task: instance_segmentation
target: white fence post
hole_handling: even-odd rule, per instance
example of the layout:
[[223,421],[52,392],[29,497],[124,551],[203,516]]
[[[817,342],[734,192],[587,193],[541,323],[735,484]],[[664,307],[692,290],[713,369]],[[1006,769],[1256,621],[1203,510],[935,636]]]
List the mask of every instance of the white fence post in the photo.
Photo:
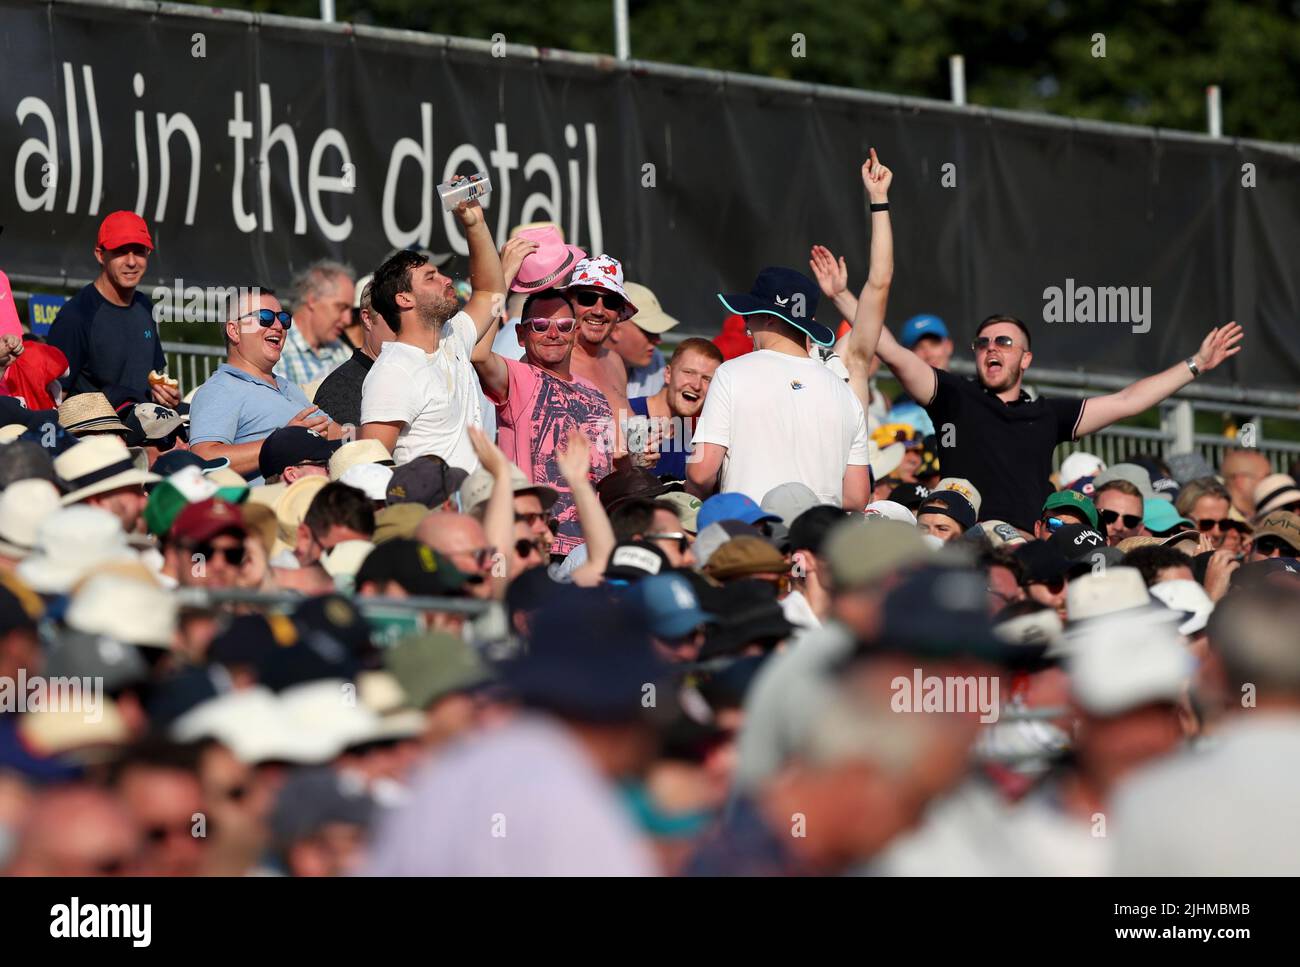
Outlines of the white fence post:
[[964,67],[964,57],[958,54],[949,56],[951,102],[956,105],[961,106],[966,105],[966,91]]
[[1194,439],[1194,411],[1190,400],[1174,400],[1172,405],[1167,411],[1165,431],[1172,434],[1171,453],[1185,453],[1193,451]]
[[630,44],[628,6],[627,0],[613,0],[613,6],[615,35],[616,59],[625,61],[630,59]]

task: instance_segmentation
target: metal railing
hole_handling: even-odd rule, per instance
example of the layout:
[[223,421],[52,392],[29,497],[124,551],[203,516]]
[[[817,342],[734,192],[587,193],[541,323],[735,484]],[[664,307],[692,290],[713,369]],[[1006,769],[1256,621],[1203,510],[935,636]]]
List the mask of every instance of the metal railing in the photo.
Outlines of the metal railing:
[[203,383],[226,358],[226,350],[221,347],[163,341],[163,348],[167,361],[167,372],[180,382],[180,392],[183,398]]

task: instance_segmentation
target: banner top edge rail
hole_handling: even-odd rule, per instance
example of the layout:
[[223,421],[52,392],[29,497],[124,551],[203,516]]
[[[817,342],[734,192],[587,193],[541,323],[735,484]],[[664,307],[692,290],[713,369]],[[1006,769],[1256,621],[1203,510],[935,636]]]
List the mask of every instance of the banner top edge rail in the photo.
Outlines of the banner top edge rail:
[[[948,114],[1121,137],[1183,142],[1193,144],[1246,147],[1300,159],[1300,144],[1229,137],[1215,137],[1206,133],[977,105],[955,105],[948,101],[756,75],[634,59],[619,61],[611,54],[588,53],[507,43],[506,50],[514,57],[581,67],[605,73],[623,72],[815,99],[824,102],[864,103],[901,109]],[[148,0],[33,0],[43,6],[135,11],[169,18],[207,20],[292,30],[324,37],[356,37],[393,43],[488,54],[494,45],[488,40],[342,22],[328,23],[313,19],[258,12]]]

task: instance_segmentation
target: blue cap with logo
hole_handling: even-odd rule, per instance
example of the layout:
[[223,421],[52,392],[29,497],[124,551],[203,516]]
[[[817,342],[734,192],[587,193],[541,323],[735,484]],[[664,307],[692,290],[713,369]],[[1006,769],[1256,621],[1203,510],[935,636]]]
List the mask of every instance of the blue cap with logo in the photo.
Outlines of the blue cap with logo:
[[748,524],[755,524],[765,521],[780,522],[781,518],[773,514],[766,513],[754,500],[745,494],[737,492],[723,492],[710,497],[702,503],[697,513],[697,527],[700,532],[713,523],[725,520],[738,520]]
[[950,335],[945,323],[938,316],[923,314],[911,317],[903,325],[899,334],[898,340],[902,346],[911,350],[922,337],[932,336],[941,339],[949,339]]

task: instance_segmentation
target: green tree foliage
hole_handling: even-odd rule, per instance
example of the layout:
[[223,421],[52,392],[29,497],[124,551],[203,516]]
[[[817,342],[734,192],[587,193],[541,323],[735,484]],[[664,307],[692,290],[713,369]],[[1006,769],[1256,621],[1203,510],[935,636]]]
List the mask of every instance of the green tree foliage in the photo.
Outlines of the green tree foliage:
[[[966,57],[968,101],[977,104],[1190,130],[1205,130],[1205,87],[1216,82],[1224,88],[1224,130],[1229,135],[1290,142],[1300,141],[1300,0],[840,0],[630,0],[632,54],[636,58],[934,98],[948,98],[948,55],[959,53]],[[336,0],[340,20],[486,39],[499,32],[511,42],[600,53],[614,49],[611,0],[523,3],[518,0],[478,0],[454,3],[425,0]],[[318,17],[319,0],[256,0],[225,4],[306,17]],[[795,33],[804,35],[806,57],[791,56]],[[1094,56],[1096,34],[1105,35],[1105,57]]]

